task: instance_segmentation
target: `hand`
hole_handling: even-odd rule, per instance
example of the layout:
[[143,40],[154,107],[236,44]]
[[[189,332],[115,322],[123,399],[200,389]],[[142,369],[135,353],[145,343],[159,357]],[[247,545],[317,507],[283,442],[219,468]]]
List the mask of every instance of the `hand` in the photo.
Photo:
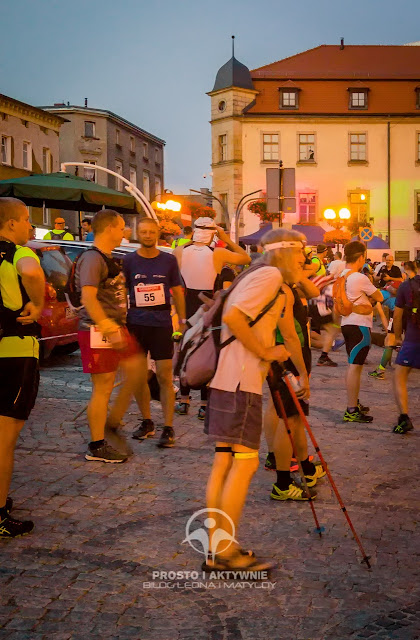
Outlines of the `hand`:
[[304,378],[300,376],[299,381],[300,389],[296,392],[296,396],[300,399],[306,401],[308,401],[310,397],[310,388],[309,381],[308,377],[305,376]]
[[388,275],[386,274],[383,276],[383,280],[386,282],[391,281],[392,278]]
[[394,346],[396,347],[400,347],[402,344],[402,339],[400,336],[399,338],[395,337],[395,342]]
[[283,345],[276,345],[278,346],[271,347],[265,350],[265,353],[262,359],[269,362],[274,361],[283,362],[289,359],[291,355],[286,349]]
[[187,329],[187,324],[185,323],[179,323],[178,327],[178,331],[184,334]]
[[116,331],[111,333],[107,335],[107,339],[108,339],[113,349],[118,351],[121,350],[125,349],[127,345],[127,341],[119,329]]
[[37,321],[41,315],[42,311],[42,306],[36,306],[33,302],[29,301],[25,306],[22,311],[20,315],[16,320],[21,324],[26,325]]
[[220,240],[221,240],[224,242],[230,241],[230,237],[222,227],[216,225],[217,233],[218,236]]

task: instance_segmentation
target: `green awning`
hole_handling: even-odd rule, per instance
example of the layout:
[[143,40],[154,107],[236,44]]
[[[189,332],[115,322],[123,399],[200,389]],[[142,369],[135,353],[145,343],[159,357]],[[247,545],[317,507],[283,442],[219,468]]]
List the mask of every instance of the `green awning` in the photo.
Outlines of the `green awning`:
[[0,181],[0,197],[14,197],[20,199],[28,206],[41,207],[45,204],[47,208],[96,212],[104,206],[115,210],[121,213],[129,213],[136,214],[141,211],[140,207],[132,196],[100,185],[94,182],[67,173],[57,172],[58,173],[31,175],[27,177],[3,180]]

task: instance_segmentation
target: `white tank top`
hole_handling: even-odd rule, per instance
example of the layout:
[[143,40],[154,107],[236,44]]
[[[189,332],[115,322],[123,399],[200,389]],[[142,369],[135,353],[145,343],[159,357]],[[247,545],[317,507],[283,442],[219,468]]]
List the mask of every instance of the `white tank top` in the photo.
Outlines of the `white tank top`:
[[201,290],[213,290],[217,273],[214,266],[213,257],[213,251],[206,245],[199,245],[193,244],[183,249],[182,253],[181,270],[181,274],[188,289]]

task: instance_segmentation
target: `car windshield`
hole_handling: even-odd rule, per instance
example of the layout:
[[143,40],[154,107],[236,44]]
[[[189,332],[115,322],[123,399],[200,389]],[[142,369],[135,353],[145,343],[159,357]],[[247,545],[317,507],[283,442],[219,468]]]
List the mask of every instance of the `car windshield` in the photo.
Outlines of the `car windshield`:
[[68,256],[63,253],[58,249],[52,249],[50,250],[44,250],[39,252],[42,267],[44,271],[47,282],[53,286],[57,293],[57,298],[60,302],[65,300],[64,293],[64,289],[66,285],[70,271],[72,262]]

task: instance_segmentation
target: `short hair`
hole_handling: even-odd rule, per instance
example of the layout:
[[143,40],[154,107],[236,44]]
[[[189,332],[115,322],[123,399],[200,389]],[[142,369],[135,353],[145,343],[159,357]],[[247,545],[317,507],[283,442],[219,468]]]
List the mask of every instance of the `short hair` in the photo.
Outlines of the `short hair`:
[[90,218],[84,218],[82,221],[82,223],[86,223],[85,222],[91,225],[92,225],[92,219]]
[[342,252],[338,251],[337,250],[335,255],[337,256],[337,259],[341,259],[342,257]]
[[94,216],[92,220],[92,226],[93,232],[95,236],[103,232],[108,225],[116,226],[118,222],[118,219],[122,217],[119,213],[114,210],[110,209],[104,209],[97,212]]
[[416,261],[406,261],[404,264],[404,268],[407,269],[408,269],[414,273],[416,273],[417,272]]
[[391,254],[389,254],[385,252],[382,254],[382,258],[386,258],[386,257]]
[[139,227],[141,224],[146,223],[151,223],[155,225],[159,230],[160,228],[159,223],[153,218],[146,216],[144,216],[140,218],[137,225]]
[[0,229],[4,227],[7,222],[11,219],[18,220],[23,213],[22,208],[26,209],[26,205],[20,200],[16,198],[10,197],[6,197],[4,198],[0,198]]
[[183,230],[184,232],[184,234],[191,234],[193,230],[191,226],[187,225],[189,226],[185,226]]
[[255,253],[256,251],[257,253],[258,249],[257,245],[253,244],[251,245],[250,246],[250,251]]
[[344,251],[344,255],[347,263],[352,264],[358,260],[360,256],[365,255],[366,251],[366,246],[362,242],[358,241],[352,241],[345,245]]

